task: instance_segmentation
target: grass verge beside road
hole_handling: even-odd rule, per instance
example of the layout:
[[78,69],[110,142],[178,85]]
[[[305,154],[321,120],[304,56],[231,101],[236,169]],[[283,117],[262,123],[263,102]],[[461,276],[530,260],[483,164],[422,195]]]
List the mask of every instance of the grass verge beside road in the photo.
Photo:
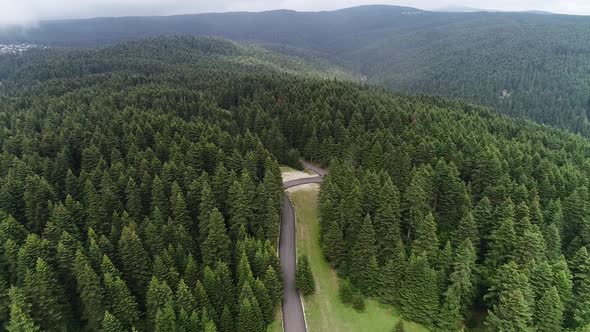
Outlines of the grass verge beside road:
[[[324,258],[319,241],[319,222],[317,202],[318,194],[318,189],[306,189],[292,192],[289,195],[295,207],[297,236],[297,255],[308,255],[316,284],[316,293],[303,299],[308,327],[308,332],[327,331],[351,331],[392,332],[400,317],[391,306],[384,305],[372,300],[366,300],[366,309],[362,314],[341,303],[338,294],[338,278],[336,273]],[[406,332],[422,332],[428,330],[420,325],[404,322]]]

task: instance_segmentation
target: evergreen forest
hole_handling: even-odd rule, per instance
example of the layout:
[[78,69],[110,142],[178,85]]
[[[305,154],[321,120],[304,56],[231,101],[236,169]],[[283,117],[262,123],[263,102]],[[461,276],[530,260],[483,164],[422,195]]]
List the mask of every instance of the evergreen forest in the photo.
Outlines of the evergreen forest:
[[26,42],[52,47],[87,47],[108,45],[122,41],[161,35],[212,35],[252,43],[289,56],[295,56],[326,65],[343,68],[359,81],[380,85],[399,92],[430,94],[462,99],[480,105],[485,105],[510,116],[523,117],[590,136],[590,18],[584,16],[545,14],[530,12],[488,12],[458,13],[426,11],[408,7],[373,5],[318,12],[300,12],[281,10],[255,13],[245,12],[149,17],[99,18],[87,20],[65,20],[43,21],[31,28],[0,28],[0,43]]
[[[499,114],[490,109],[440,97],[403,95],[333,77],[348,77],[332,67],[325,71],[314,62],[216,38],[168,37],[129,42],[98,49],[42,49],[0,57],[0,322],[7,331],[264,331],[273,320],[282,298],[282,277],[277,252],[282,191],[279,164],[300,168],[301,158],[329,168],[320,192],[321,244],[326,258],[342,278],[348,278],[354,291],[397,307],[404,318],[435,330],[456,331],[482,323],[488,331],[586,331],[590,323],[590,140],[566,131]],[[300,283],[313,293],[313,280],[305,276]],[[301,270],[307,275],[304,258]]]

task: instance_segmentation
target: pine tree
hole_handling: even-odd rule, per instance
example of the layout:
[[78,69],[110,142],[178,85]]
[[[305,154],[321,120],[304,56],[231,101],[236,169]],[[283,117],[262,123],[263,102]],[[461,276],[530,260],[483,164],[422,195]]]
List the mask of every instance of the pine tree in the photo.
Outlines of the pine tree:
[[572,300],[574,301],[573,310],[573,320],[576,327],[580,328],[584,327],[590,323],[590,256],[587,251],[586,247],[582,247],[576,254],[572,260],[573,264],[572,269],[574,277],[573,292]]
[[396,188],[391,195],[394,200],[394,204],[386,204],[380,207],[375,217],[374,223],[375,227],[375,233],[381,235],[376,238],[377,244],[378,261],[382,264],[393,257],[397,253],[405,247],[402,241],[400,225],[399,197]]
[[461,302],[461,289],[456,284],[452,284],[443,295],[443,300],[439,320],[437,326],[443,331],[460,331],[462,323],[462,312],[463,310]]
[[194,289],[195,297],[195,302],[197,303],[197,307],[201,310],[206,310],[212,315],[213,315],[215,310],[214,309],[209,300],[207,293],[200,280],[198,280],[195,286],[195,291]]
[[362,198],[360,185],[357,179],[351,179],[352,184],[352,188],[340,205],[341,209],[340,214],[340,220],[339,224],[343,231],[345,243],[347,248],[352,248],[356,242],[356,238],[360,231],[363,225],[363,221]]
[[30,332],[41,331],[41,329],[36,325],[31,316],[31,305],[27,302],[21,289],[13,286],[9,289],[10,307],[10,318],[6,326],[6,330],[9,332]]
[[461,243],[455,254],[452,266],[452,271],[449,278],[450,287],[456,287],[456,291],[460,297],[460,305],[462,310],[466,311],[471,304],[476,294],[476,261],[477,257],[474,248],[469,238]]
[[79,231],[74,216],[70,215],[70,213],[62,203],[57,203],[59,204],[54,205],[47,225],[52,224],[56,226],[57,232],[57,238],[52,239],[56,242],[61,235],[64,231],[68,233],[76,238],[80,238]]
[[[499,220],[499,224],[493,229],[489,238],[489,249],[486,256],[486,266],[493,270],[513,259],[515,244],[517,240],[514,228],[514,222],[509,212],[508,216]],[[511,206],[509,202],[507,206]]]
[[323,251],[327,259],[334,267],[338,267],[343,262],[345,250],[342,231],[335,218],[330,218],[324,221],[325,226],[323,226],[324,230],[323,231],[322,245]]
[[[434,185],[435,189],[437,218],[439,231],[443,234],[451,234],[454,230],[457,221],[464,217],[467,211],[469,202],[466,196],[465,184],[461,181],[459,171],[452,162],[448,164],[441,158],[436,164],[434,171]],[[470,239],[474,242],[477,239]]]
[[195,311],[191,312],[195,314],[189,314],[185,309],[180,309],[178,316],[177,323],[179,330],[184,331],[200,331],[200,324],[199,320],[198,315]]
[[477,223],[479,229],[479,233],[482,240],[480,244],[472,243],[477,248],[479,248],[478,252],[487,252],[490,241],[490,237],[493,229],[495,229],[495,222],[493,214],[493,209],[492,205],[490,201],[487,197],[483,197],[476,205],[473,211],[473,215],[474,219]]
[[315,281],[311,269],[308,258],[305,254],[297,259],[296,278],[296,284],[301,294],[305,296],[313,294],[315,291]]
[[572,295],[573,287],[573,277],[564,256],[562,254],[557,261],[552,265],[552,269],[554,278],[552,284],[556,286],[562,303],[566,306],[570,304]]
[[48,220],[50,215],[49,204],[57,198],[52,187],[45,178],[43,178],[37,175],[26,177],[24,194],[25,208],[25,213],[28,223],[28,229],[35,233],[40,233]]
[[410,320],[429,326],[433,325],[433,314],[439,311],[439,301],[437,275],[436,271],[431,268],[425,255],[417,256],[411,255],[400,296],[400,309],[403,316]]
[[125,282],[119,277],[106,273],[103,278],[104,282],[106,301],[108,305],[108,309],[118,320],[127,329],[137,325],[139,321],[140,312],[139,312],[137,303],[131,294]]
[[262,317],[265,327],[272,322],[274,314],[274,307],[272,303],[268,292],[264,284],[260,279],[256,279],[253,286],[253,291],[258,304],[259,304]]
[[422,222],[415,224],[415,230],[416,236],[412,244],[412,253],[415,255],[420,255],[425,254],[431,263],[436,263],[439,246],[437,232],[437,226],[433,216],[430,212]]
[[237,273],[237,277],[238,281],[237,288],[240,289],[242,288],[244,283],[249,281],[253,281],[254,280],[253,275],[248,258],[248,257],[245,252],[242,252],[239,263]]
[[226,305],[222,313],[219,326],[219,331],[222,332],[231,332],[235,330],[234,317],[232,317],[231,311],[230,311],[228,306]]
[[129,214],[132,219],[138,221],[142,220],[143,216],[143,207],[141,198],[139,190],[136,185],[136,184],[132,178],[129,178],[127,183],[125,193],[126,191],[126,210]]
[[352,305],[353,309],[354,309],[359,312],[364,312],[365,308],[366,308],[363,294],[359,291],[357,291],[353,294]]
[[148,322],[151,324],[155,324],[158,311],[173,300],[172,295],[172,291],[168,285],[163,281],[158,280],[156,277],[152,277],[147,291],[145,304],[147,315]]
[[515,258],[520,265],[529,265],[533,261],[539,262],[547,259],[545,254],[546,246],[542,233],[537,225],[533,225],[524,231],[523,236],[518,236],[515,251]]
[[177,332],[176,323],[176,316],[174,310],[172,301],[168,301],[163,307],[158,309],[156,315],[155,323],[155,327],[154,332]]
[[195,258],[191,255],[189,255],[186,260],[185,267],[183,275],[183,278],[188,285],[193,285],[196,283],[198,276],[199,272]]
[[498,305],[494,305],[493,310],[488,310],[488,316],[485,321],[486,328],[491,331],[534,331],[531,325],[532,315],[531,310],[524,296],[519,289],[505,292],[500,297]]
[[166,197],[164,185],[161,179],[156,175],[153,180],[151,188],[152,188],[151,197],[150,209],[152,213],[155,211],[156,207],[159,208],[160,211],[164,220],[168,220],[169,207],[168,200]]
[[498,269],[495,276],[492,278],[488,293],[484,297],[490,304],[489,308],[498,304],[504,293],[509,293],[518,290],[525,300],[528,307],[531,311],[534,307],[534,294],[530,286],[527,275],[519,269],[518,265],[514,261],[508,262],[510,263],[505,264]]
[[459,223],[454,241],[455,245],[458,245],[467,239],[471,241],[472,245],[478,248],[480,242],[480,238],[477,224],[472,213],[468,212],[464,214]]
[[180,310],[184,309],[188,312],[192,312],[192,311],[197,309],[197,304],[192,293],[190,291],[183,279],[180,279],[178,286],[175,293],[174,302],[176,306],[176,311],[180,314]]
[[191,219],[188,212],[184,197],[180,191],[176,195],[171,198],[171,202],[172,216],[171,216],[175,224],[182,225],[186,229],[190,229],[191,225]]
[[353,303],[353,299],[355,294],[355,292],[350,281],[350,279],[346,278],[340,282],[339,289],[339,297],[342,302],[342,303],[351,305]]
[[47,263],[43,259],[38,258],[36,264],[35,269],[28,272],[24,282],[23,292],[28,301],[32,306],[31,314],[36,323],[43,329],[49,331],[58,331],[65,330],[67,325],[67,320],[66,308],[62,297],[63,291],[54,274]]
[[236,239],[239,230],[242,225],[244,226],[247,224],[248,210],[247,212],[248,207],[247,206],[248,202],[241,184],[237,181],[233,181],[235,182],[230,186],[228,193],[229,231],[233,239]]
[[223,290],[221,289],[221,285],[220,280],[217,274],[208,266],[204,269],[203,285],[207,294],[211,304],[215,310],[216,313],[221,314],[224,306],[223,299]]
[[372,292],[375,285],[370,284],[371,281],[375,279],[375,274],[378,272],[371,269],[371,261],[375,256],[375,235],[370,217],[367,215],[360,231],[356,237],[356,241],[350,252],[350,275],[353,285],[367,292]]
[[529,279],[531,287],[535,296],[535,300],[539,300],[545,293],[553,284],[554,279],[553,272],[551,269],[551,267],[546,260],[541,261],[533,261],[532,266],[529,273]]
[[380,297],[384,302],[392,304],[398,304],[404,276],[407,267],[406,264],[406,257],[404,249],[400,248],[398,253],[392,256],[392,258],[387,261],[381,270],[381,282]]
[[216,206],[215,198],[208,183],[204,182],[200,197],[201,201],[199,207],[199,243],[204,243],[207,238],[209,231],[210,217],[214,210]]
[[431,211],[430,204],[430,197],[432,189],[432,183],[431,178],[432,169],[429,167],[422,167],[413,170],[411,180],[405,194],[405,199],[406,203],[409,208],[409,214],[408,227],[409,231],[407,235],[407,240],[410,240],[414,236],[411,232],[415,231],[418,224],[422,223]]
[[2,274],[0,274],[0,322],[5,322],[8,320],[10,299],[9,298],[9,286],[10,286]]
[[264,281],[265,286],[269,293],[273,306],[274,307],[280,303],[281,303],[283,296],[283,290],[281,281],[272,266],[269,266],[264,276],[263,283]]
[[209,218],[209,228],[207,236],[202,245],[201,250],[203,261],[205,265],[213,266],[218,260],[225,262],[229,262],[231,253],[231,243],[227,233],[223,217],[219,211],[215,208],[212,212]]
[[256,332],[261,331],[262,323],[257,316],[251,302],[245,298],[240,302],[238,318],[238,332]]
[[68,169],[65,180],[65,192],[67,195],[71,195],[72,197],[76,199],[81,199],[80,186],[78,179],[73,173],[71,169]]
[[543,233],[546,245],[546,253],[548,259],[554,261],[558,259],[562,252],[562,248],[561,238],[559,230],[555,224],[556,223],[551,223],[543,228]]
[[579,187],[569,196],[568,196],[563,205],[563,222],[569,226],[564,229],[562,240],[566,243],[571,243],[575,237],[579,236],[587,220],[590,220],[590,208],[587,197],[588,195],[588,191],[586,187]]
[[564,308],[560,298],[556,287],[550,287],[545,290],[545,292],[536,304],[536,310],[534,316],[534,320],[537,331],[544,332],[558,332],[562,330],[563,318],[564,320],[563,314]]
[[99,278],[90,265],[86,257],[78,250],[76,254],[75,269],[75,275],[77,286],[77,290],[81,301],[83,317],[87,322],[87,326],[91,329],[98,330],[99,327],[103,318],[104,308],[103,290]]
[[259,238],[263,239],[267,239],[276,242],[279,237],[279,232],[280,218],[279,213],[276,207],[275,199],[269,198],[266,205],[266,212],[264,218],[264,223],[263,223],[265,231]]
[[104,317],[101,325],[102,327],[100,331],[103,332],[125,332],[126,330],[123,326],[117,319],[115,316],[113,316],[108,310],[106,311],[105,312]]
[[218,279],[218,284],[220,289],[221,297],[223,304],[229,306],[230,312],[237,312],[234,304],[236,296],[234,281],[232,274],[228,265],[222,262],[218,262],[215,272]]
[[121,263],[121,269],[131,291],[138,298],[143,298],[148,285],[151,267],[148,255],[145,251],[139,237],[134,230],[129,227],[125,227],[122,232],[119,242],[119,259]]

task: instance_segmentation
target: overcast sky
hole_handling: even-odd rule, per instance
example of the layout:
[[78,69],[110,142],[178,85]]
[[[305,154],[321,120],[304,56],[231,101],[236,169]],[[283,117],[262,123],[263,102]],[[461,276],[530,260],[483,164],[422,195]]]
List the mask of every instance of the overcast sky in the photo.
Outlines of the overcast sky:
[[590,0],[438,0],[0,0],[0,25],[21,24],[33,24],[40,19],[83,18],[105,16],[166,15],[189,13],[233,11],[258,11],[274,9],[311,10],[329,10],[374,3],[410,6],[425,9],[434,9],[449,6],[465,6],[479,8],[501,10],[541,10],[572,14],[590,14]]

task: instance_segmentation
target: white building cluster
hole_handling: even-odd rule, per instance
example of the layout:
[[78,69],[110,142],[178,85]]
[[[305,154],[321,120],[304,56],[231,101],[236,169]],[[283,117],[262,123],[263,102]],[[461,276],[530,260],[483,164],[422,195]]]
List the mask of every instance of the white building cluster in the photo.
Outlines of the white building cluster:
[[0,54],[19,54],[24,52],[33,48],[39,48],[40,46],[32,44],[0,44]]

